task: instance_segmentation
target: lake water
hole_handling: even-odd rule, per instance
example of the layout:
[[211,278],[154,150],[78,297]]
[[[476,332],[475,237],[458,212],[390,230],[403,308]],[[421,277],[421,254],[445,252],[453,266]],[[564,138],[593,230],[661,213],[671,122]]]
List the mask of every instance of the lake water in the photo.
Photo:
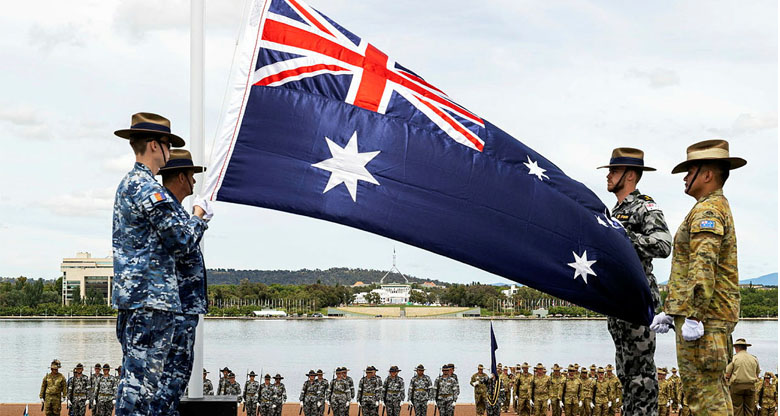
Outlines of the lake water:
[[[454,362],[461,386],[460,402],[473,402],[473,391],[467,383],[479,363],[490,364],[489,321],[462,319],[399,320],[379,319],[325,319],[321,320],[206,320],[205,325],[205,367],[212,373],[208,375],[216,385],[218,368],[226,365],[234,371],[242,384],[247,371],[284,375],[289,401],[296,401],[308,370],[322,368],[329,379],[335,366],[347,366],[356,384],[367,365],[374,365],[383,379],[391,365],[398,365],[406,382],[411,378],[415,366],[422,363],[431,377],[435,378],[442,364]],[[121,362],[121,350],[115,336],[114,320],[20,320],[0,320],[0,403],[33,402],[37,400],[42,378],[53,358],[61,359],[65,373],[79,362],[91,369],[95,363],[109,363],[113,369]],[[614,361],[614,347],[606,328],[606,321],[542,320],[513,320],[493,322],[498,343],[497,360],[506,364],[543,362],[549,369],[555,362],[564,366],[570,363],[605,365]],[[754,345],[748,350],[758,357],[763,371],[777,371],[778,347],[778,321],[742,321],[735,328],[734,339],[743,337]],[[676,366],[674,335],[658,335],[656,365],[669,367]]]

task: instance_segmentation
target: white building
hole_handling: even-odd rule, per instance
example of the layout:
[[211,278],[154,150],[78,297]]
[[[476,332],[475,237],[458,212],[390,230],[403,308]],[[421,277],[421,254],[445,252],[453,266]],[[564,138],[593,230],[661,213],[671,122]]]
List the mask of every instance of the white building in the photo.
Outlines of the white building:
[[512,284],[509,289],[502,290],[501,293],[505,295],[507,298],[511,298],[514,295],[519,291],[519,287],[518,287],[514,284]]
[[[381,304],[406,304],[410,302],[410,295],[412,290],[407,278],[396,268],[396,255],[394,249],[393,260],[393,264],[391,268],[380,280],[380,288],[374,289],[368,293],[376,293],[379,295]],[[359,304],[363,304],[368,303],[366,299],[367,292],[356,294],[355,299],[352,303]],[[403,284],[397,276],[403,278]],[[392,282],[395,278],[399,282]],[[388,280],[387,284],[384,280]]]
[[61,269],[63,281],[62,288],[62,304],[69,305],[73,299],[75,293],[78,293],[81,299],[86,298],[88,292],[96,291],[101,296],[105,299],[107,304],[111,305],[111,281],[113,277],[113,258],[109,256],[104,258],[92,258],[90,253],[86,252],[78,252],[74,258],[64,258],[61,264]]

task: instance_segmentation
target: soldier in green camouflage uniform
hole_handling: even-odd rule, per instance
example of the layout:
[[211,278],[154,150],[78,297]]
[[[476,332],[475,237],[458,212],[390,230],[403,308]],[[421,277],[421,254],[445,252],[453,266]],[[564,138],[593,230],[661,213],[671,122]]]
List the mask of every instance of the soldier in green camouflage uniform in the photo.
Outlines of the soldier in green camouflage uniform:
[[725,140],[711,140],[695,144],[687,148],[688,159],[674,168],[672,173],[686,172],[686,193],[698,200],[675,234],[672,267],[664,309],[666,313],[655,316],[652,327],[660,332],[667,330],[672,319],[676,328],[677,359],[687,399],[692,413],[714,416],[729,415],[733,412],[731,400],[724,378],[724,371],[731,358],[732,341],[731,334],[739,318],[740,298],[737,264],[737,246],[733,216],[722,189],[730,171],[746,164],[744,159],[729,157],[728,144]]
[[250,379],[245,384],[243,394],[243,399],[245,404],[247,416],[256,416],[257,414],[258,401],[259,397],[260,383],[254,379],[258,375],[252,370],[248,375]]
[[286,387],[281,381],[284,377],[277,373],[274,377],[274,382],[270,388],[272,392],[272,407],[273,411],[271,416],[281,416],[283,408],[283,404],[287,401]]
[[340,367],[336,369],[336,374],[337,378],[331,383],[329,395],[330,404],[333,410],[334,416],[348,416],[349,412],[349,405],[351,401],[355,396],[355,391],[354,384],[351,377],[347,376],[348,369],[345,367]]
[[580,399],[582,387],[582,383],[577,377],[577,371],[573,365],[569,365],[567,373],[567,377],[564,383],[562,396],[563,398],[564,412],[566,416],[576,416],[579,408],[583,405]]
[[425,369],[423,365],[421,363],[415,368],[416,374],[410,381],[408,393],[409,400],[414,408],[414,412],[415,416],[427,416],[428,401],[432,399],[432,382],[429,376],[424,374]]
[[62,400],[66,399],[67,388],[67,384],[64,376],[59,373],[59,361],[56,360],[51,363],[50,368],[51,372],[47,374],[43,379],[40,392],[40,398],[44,404],[44,411],[46,416],[55,415],[59,416],[61,409]]
[[681,386],[678,392],[679,412],[679,416],[691,416],[690,408],[686,399],[684,391]]
[[274,411],[273,404],[273,391],[270,383],[271,377],[269,373],[264,376],[264,383],[260,386],[259,395],[259,414],[262,416],[273,416]]
[[659,416],[669,416],[671,405],[673,401],[673,382],[666,379],[667,371],[663,368],[658,368],[658,383],[659,387],[658,400],[658,412]]
[[530,388],[530,383],[533,377],[533,375],[528,372],[529,365],[526,361],[519,367],[523,370],[516,375],[514,390],[515,401],[518,415],[521,416],[530,416],[531,412],[530,397],[529,386]]
[[383,395],[382,379],[376,375],[376,368],[373,366],[368,366],[365,371],[365,376],[361,378],[358,384],[357,395],[357,401],[362,410],[363,416],[378,416],[379,403]]
[[[660,294],[653,271],[652,259],[657,258],[667,258],[671,251],[672,239],[662,211],[652,198],[639,192],[637,185],[644,172],[656,170],[644,165],[644,151],[632,148],[615,148],[613,152],[609,164],[599,168],[609,168],[607,179],[608,191],[614,193],[618,202],[612,210],[612,216],[622,224],[643,266],[646,278],[651,291],[654,310],[660,306]],[[614,405],[609,414],[614,416],[614,410],[623,405],[625,413],[629,415],[639,414],[647,416],[655,416],[657,411],[657,385],[654,358],[656,345],[655,334],[647,326],[630,323],[613,317],[608,317],[608,328],[615,345],[615,361],[622,394],[626,403],[620,403],[620,397],[613,397]],[[612,393],[617,394],[614,384]]]
[[103,375],[98,379],[95,391],[95,395],[96,401],[93,410],[93,415],[98,416],[111,416],[113,412],[115,400],[117,392],[118,380],[114,377],[110,375],[110,368],[109,364],[103,364]]
[[88,376],[83,375],[83,365],[79,362],[74,369],[74,375],[70,381],[68,388],[67,396],[70,403],[72,415],[79,416],[85,416],[87,405],[90,394],[90,384]]
[[593,392],[595,388],[595,380],[588,375],[588,370],[586,367],[582,367],[580,371],[581,388],[580,399],[580,411],[579,416],[591,416],[593,405]]
[[778,398],[777,385],[773,383],[773,373],[766,372],[763,382],[758,392],[758,399],[757,401],[759,409],[759,416],[773,416],[777,410],[777,404]]
[[552,386],[551,379],[546,373],[545,367],[539,362],[534,368],[535,374],[530,383],[529,388],[530,403],[533,409],[533,416],[546,416],[551,403]]
[[318,369],[316,373],[317,377],[316,381],[317,389],[317,414],[321,416],[324,414],[326,398],[327,398],[329,389],[329,382],[323,377],[324,375],[322,370]]
[[385,405],[387,416],[399,416],[401,409],[401,402],[405,400],[404,379],[397,375],[401,370],[396,366],[392,366],[389,370],[389,375],[385,380],[383,386],[383,401]]
[[[623,393],[622,385],[620,381],[613,372],[614,368],[611,364],[608,364],[605,369],[606,371],[605,375],[605,379],[610,383],[611,387],[611,393],[610,400],[612,401],[612,405],[609,410],[608,414],[611,416],[614,416],[617,410],[621,408],[622,405]],[[642,397],[648,397],[646,395]],[[635,403],[635,408],[637,407]],[[637,396],[636,394],[633,396]]]
[[552,412],[552,416],[561,416],[563,405],[563,386],[565,382],[565,377],[561,373],[561,368],[556,362],[552,369],[553,373],[550,377],[552,386],[550,396]]
[[487,391],[485,382],[486,382],[489,376],[484,371],[484,366],[480,363],[477,368],[477,372],[473,374],[470,380],[470,384],[474,389],[474,396],[476,408],[476,414],[480,416],[484,415],[487,397]]
[[606,416],[612,404],[610,397],[612,394],[611,384],[604,376],[604,368],[599,367],[597,371],[597,378],[594,385],[592,400],[592,416]]
[[672,375],[667,378],[672,384],[672,408],[674,412],[677,412],[677,409],[679,409],[679,399],[681,386],[682,382],[677,372],[676,366],[671,368]]
[[435,398],[437,407],[438,407],[440,416],[453,416],[455,404],[460,391],[458,381],[451,373],[453,369],[448,365],[444,365],[442,368],[442,375],[438,377],[434,383]]

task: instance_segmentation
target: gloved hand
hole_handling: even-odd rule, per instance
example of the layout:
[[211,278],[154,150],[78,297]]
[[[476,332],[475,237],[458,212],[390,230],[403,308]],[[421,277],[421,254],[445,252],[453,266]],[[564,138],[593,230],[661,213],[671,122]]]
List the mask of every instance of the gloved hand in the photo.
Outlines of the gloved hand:
[[583,406],[583,402],[580,400],[578,404],[579,407],[582,407]]
[[653,318],[653,321],[650,326],[651,330],[657,333],[667,333],[669,329],[670,325],[673,325],[673,319],[671,316],[667,315],[663,312],[661,312]]
[[115,406],[116,402],[116,399],[113,399],[112,401],[112,405],[113,403]]
[[667,404],[667,406],[671,406],[672,402],[672,400],[670,399]]
[[608,407],[612,407],[612,401],[608,401]]
[[548,399],[547,401],[547,405],[550,406],[551,404],[551,399]]
[[594,402],[593,404],[591,401],[590,405],[591,409],[595,408]]
[[318,407],[322,405],[322,402],[317,402],[317,405]]
[[376,404],[374,405],[378,407],[379,405],[379,401],[377,401],[373,404]]
[[559,405],[561,409],[562,407],[563,409],[564,405],[563,401],[559,401]]
[[212,206],[206,198],[202,196],[198,196],[193,203],[193,207],[198,205],[205,213],[203,219],[208,222],[213,217],[214,213]]
[[686,318],[682,330],[682,336],[684,340],[689,341],[694,341],[700,338],[704,333],[704,327],[702,322]]
[[530,406],[534,406],[534,401],[531,399],[529,399]]

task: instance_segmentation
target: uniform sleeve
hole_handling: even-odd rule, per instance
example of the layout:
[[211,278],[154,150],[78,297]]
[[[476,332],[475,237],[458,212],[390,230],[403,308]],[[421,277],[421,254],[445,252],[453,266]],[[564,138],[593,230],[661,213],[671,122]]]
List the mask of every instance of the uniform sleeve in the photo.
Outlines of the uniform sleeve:
[[715,210],[705,209],[694,214],[690,224],[690,252],[688,274],[689,279],[693,284],[693,297],[690,310],[686,317],[694,317],[700,319],[704,317],[712,299],[715,284],[718,256],[724,232],[723,219],[721,214]]
[[657,207],[656,203],[652,201],[643,201],[642,213],[641,232],[628,231],[628,235],[636,250],[641,257],[650,258],[665,258],[669,256],[671,252],[673,240],[661,209]]
[[48,377],[44,376],[41,387],[40,393],[39,395],[40,399],[44,399],[47,385],[47,378]]
[[208,227],[205,221],[196,216],[192,216],[186,221],[178,215],[174,202],[160,187],[150,186],[144,186],[135,196],[136,202],[145,213],[159,236],[161,244],[168,252],[177,257],[185,255],[193,251],[197,248],[203,233]]
[[59,381],[60,387],[61,387],[60,390],[62,398],[65,399],[67,398],[67,383],[65,379],[65,377],[61,377]]
[[454,385],[453,393],[454,395],[454,401],[457,401],[460,391],[459,383],[456,378]]
[[305,393],[308,383],[308,381],[306,381],[303,386],[299,397],[299,402],[303,402],[305,397]]

